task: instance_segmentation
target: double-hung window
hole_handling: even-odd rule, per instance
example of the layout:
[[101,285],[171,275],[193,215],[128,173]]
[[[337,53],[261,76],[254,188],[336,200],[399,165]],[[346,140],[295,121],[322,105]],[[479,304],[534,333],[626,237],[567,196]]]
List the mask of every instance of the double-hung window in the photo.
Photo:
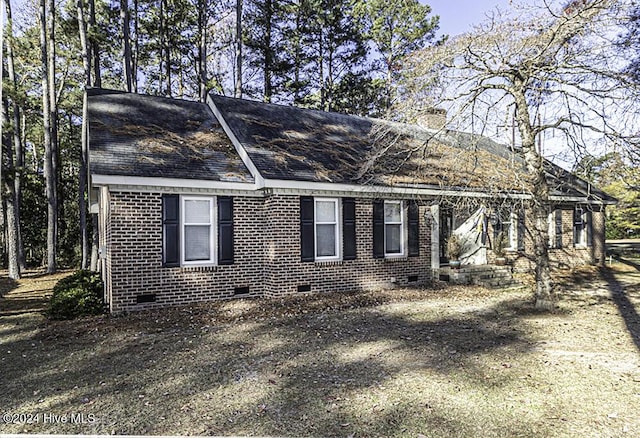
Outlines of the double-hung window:
[[215,198],[209,197],[193,197],[183,196],[181,199],[182,223],[182,262],[184,265],[193,264],[215,264],[215,241],[216,237],[215,202]]
[[574,210],[574,246],[585,247],[587,246],[587,213],[582,207],[578,206]]
[[356,259],[357,252],[356,243],[356,206],[354,198],[330,198],[303,196],[300,200],[300,232],[301,258],[302,262],[352,260]]
[[519,229],[520,219],[518,215],[518,211],[515,209],[503,209],[498,212],[495,218],[494,229],[494,239],[496,239],[501,232],[503,236],[502,246],[505,250],[514,251],[519,248]]
[[404,255],[404,215],[402,201],[384,201],[384,228],[385,256]]
[[195,196],[172,194],[162,194],[162,223],[163,229],[162,262],[164,267],[171,267],[205,265],[230,265],[234,263],[234,217],[233,198],[225,196]]
[[315,260],[336,260],[340,259],[340,229],[339,225],[340,221],[340,217],[339,202],[337,198],[315,198],[314,201],[314,225],[315,247],[316,251],[315,256]]
[[554,209],[549,213],[548,222],[549,248],[556,249],[562,248],[562,210],[558,209]]

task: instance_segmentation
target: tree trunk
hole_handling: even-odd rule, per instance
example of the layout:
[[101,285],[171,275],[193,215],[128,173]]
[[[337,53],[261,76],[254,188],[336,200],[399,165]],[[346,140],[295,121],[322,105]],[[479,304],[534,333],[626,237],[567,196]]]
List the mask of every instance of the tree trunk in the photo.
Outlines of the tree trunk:
[[324,49],[323,32],[322,27],[319,27],[318,52],[319,81],[320,99],[320,108],[324,109],[326,100],[326,94],[324,72]]
[[131,93],[133,89],[132,82],[132,68],[130,38],[130,17],[128,4],[128,0],[121,0],[120,3],[121,6],[120,13],[123,31],[123,63],[124,81],[127,92]]
[[94,245],[92,246],[91,257],[91,271],[95,272],[98,271],[99,266],[98,264],[99,256],[98,251],[99,253],[98,244],[99,240],[98,219],[98,214],[93,214],[92,217],[92,233]]
[[271,44],[272,40],[272,29],[273,5],[271,0],[267,0],[265,3],[265,15],[266,13],[265,22],[266,22],[265,35],[264,70],[264,101],[270,103],[272,99],[272,80],[273,58],[273,52]]
[[22,174],[24,170],[24,148],[21,133],[21,124],[20,107],[16,101],[17,95],[17,79],[15,73],[13,50],[13,40],[11,0],[6,0],[7,29],[7,37],[6,41],[7,53],[7,68],[8,78],[14,93],[12,101],[13,118],[13,146],[15,154],[14,165],[14,188],[15,198],[13,207],[15,216],[15,222],[17,241],[18,264],[21,271],[26,270],[26,263],[21,228],[22,182]]
[[[14,171],[13,152],[9,136],[2,134],[2,152],[7,158],[6,164],[3,163],[3,179],[0,183],[0,188],[6,203],[7,246],[8,260],[8,276],[12,279],[20,279],[20,269],[18,260],[19,256],[18,251],[18,244],[15,188],[13,178]],[[2,99],[2,114],[0,119],[4,126],[8,117],[8,100]]]
[[[101,88],[100,52],[99,46],[96,38],[91,38],[90,45],[90,51],[93,58],[93,64],[94,74],[93,87]],[[96,23],[95,0],[89,0],[89,27],[90,31],[89,34],[95,34],[96,30]]]
[[535,306],[539,309],[552,310],[555,306],[556,298],[553,290],[548,249],[548,216],[550,197],[550,192],[544,169],[544,159],[538,152],[536,147],[534,129],[532,124],[528,106],[523,88],[516,78],[516,85],[514,94],[516,113],[516,120],[522,140],[522,149],[532,198],[530,202],[533,220],[533,237],[535,264],[536,302]]
[[138,88],[138,83],[137,79],[138,65],[139,41],[139,31],[138,4],[138,0],[134,0],[134,35],[135,33],[134,46],[133,51],[131,59],[132,63],[132,80],[133,92],[137,94]]
[[45,153],[44,166],[44,172],[46,188],[47,206],[47,255],[46,259],[47,267],[47,272],[51,273],[56,271],[56,225],[57,219],[56,184],[54,172],[53,161],[54,152],[52,143],[51,118],[51,106],[49,101],[51,96],[49,88],[49,60],[47,46],[47,27],[46,0],[40,0],[39,8],[40,22],[40,37],[42,72],[42,96],[43,118],[44,144]]
[[77,13],[83,65],[85,78],[85,89],[83,95],[83,106],[81,140],[81,147],[79,177],[78,196],[81,243],[81,269],[87,269],[89,261],[89,238],[87,230],[87,207],[86,203],[87,185],[88,163],[88,108],[86,88],[90,86],[91,78],[91,62],[88,51],[88,45],[86,33],[86,26],[83,7],[83,0],[77,0]]
[[207,12],[208,8],[208,4],[207,0],[199,0],[198,22],[199,32],[199,57],[198,61],[199,71],[199,97],[201,102],[205,102],[207,94],[207,32],[208,16]]
[[243,47],[242,40],[242,18],[243,0],[236,0],[236,70],[236,80],[234,93],[234,97],[238,98],[242,98],[243,81],[242,72],[242,61],[243,63],[242,52]]

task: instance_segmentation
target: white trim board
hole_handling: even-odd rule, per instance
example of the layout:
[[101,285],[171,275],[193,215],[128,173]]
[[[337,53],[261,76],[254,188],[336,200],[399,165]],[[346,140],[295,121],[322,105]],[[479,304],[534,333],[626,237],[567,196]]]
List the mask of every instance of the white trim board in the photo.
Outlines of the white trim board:
[[253,177],[255,181],[257,189],[264,187],[264,179],[250,158],[247,152],[235,135],[215,104],[209,93],[207,96],[207,103],[209,107],[222,127],[228,137],[231,141],[239,156]]

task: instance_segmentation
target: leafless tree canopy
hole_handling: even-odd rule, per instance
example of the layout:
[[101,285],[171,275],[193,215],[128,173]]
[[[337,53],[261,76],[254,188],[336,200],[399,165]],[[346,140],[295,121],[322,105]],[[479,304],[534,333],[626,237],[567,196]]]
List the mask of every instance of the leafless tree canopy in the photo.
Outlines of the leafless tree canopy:
[[404,95],[396,110],[409,122],[418,121],[423,113],[434,107],[447,109],[449,118],[447,128],[492,136],[500,125],[513,127],[513,147],[523,161],[513,161],[522,171],[522,184],[530,196],[530,207],[536,267],[537,305],[544,308],[552,307],[554,301],[547,246],[548,236],[548,214],[550,203],[549,168],[540,144],[544,134],[555,137],[555,152],[561,151],[576,160],[586,152],[593,153],[598,148],[615,148],[624,151],[630,159],[638,158],[638,137],[639,91],[628,68],[629,60],[634,58],[618,42],[626,21],[631,17],[632,1],[596,0],[575,0],[562,4],[545,1],[533,6],[518,6],[507,12],[497,11],[472,32],[452,39],[444,45],[427,48],[414,54],[407,62]]
[[[453,39],[447,44],[429,48],[417,53],[409,60],[405,95],[400,110],[411,121],[424,109],[437,105],[449,110],[449,126],[486,135],[494,135],[498,126],[509,126],[520,99],[524,99],[520,115],[531,128],[529,134],[536,138],[547,131],[547,137],[561,138],[566,148],[562,151],[578,157],[604,140],[608,147],[622,147],[630,156],[637,155],[639,98],[637,86],[627,67],[633,54],[617,43],[626,21],[630,18],[631,4],[626,1],[598,0],[577,0],[561,6],[543,5],[515,7],[510,13],[497,11],[473,32]],[[516,143],[526,142],[519,128],[516,132]]]

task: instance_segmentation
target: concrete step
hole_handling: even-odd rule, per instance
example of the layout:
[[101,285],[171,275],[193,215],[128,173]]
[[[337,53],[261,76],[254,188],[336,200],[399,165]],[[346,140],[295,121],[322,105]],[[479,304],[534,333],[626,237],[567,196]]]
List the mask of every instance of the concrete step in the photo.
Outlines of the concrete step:
[[439,274],[440,281],[446,281],[457,284],[473,284],[489,288],[508,288],[520,285],[520,283],[513,278],[512,270],[510,266],[478,265],[480,266],[463,266],[458,269],[451,269],[447,267],[441,268]]

